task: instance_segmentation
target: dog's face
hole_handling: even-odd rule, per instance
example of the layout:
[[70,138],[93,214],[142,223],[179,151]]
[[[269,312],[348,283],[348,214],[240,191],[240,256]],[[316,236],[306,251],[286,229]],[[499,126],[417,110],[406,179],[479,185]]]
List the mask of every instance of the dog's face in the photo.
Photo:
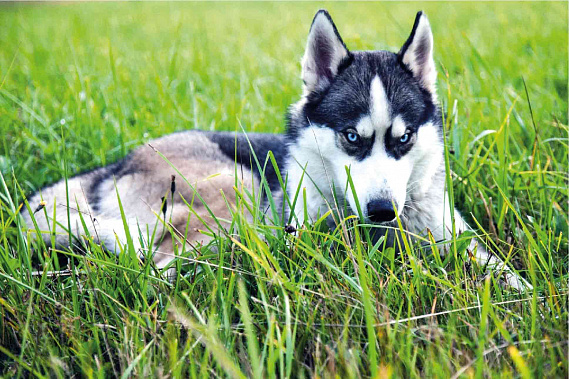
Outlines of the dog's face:
[[356,200],[348,183],[350,175],[363,215],[371,222],[390,222],[404,211],[405,206],[411,206],[412,196],[418,196],[430,186],[432,177],[440,168],[443,154],[441,121],[436,99],[435,86],[436,72],[433,57],[433,39],[427,17],[420,12],[417,16],[411,35],[398,54],[385,51],[348,52],[327,11],[318,11],[312,24],[302,65],[302,78],[304,82],[304,98],[291,109],[289,131],[298,148],[296,154],[304,154],[307,161],[318,159],[324,163],[325,176],[345,195],[352,210],[356,210]]

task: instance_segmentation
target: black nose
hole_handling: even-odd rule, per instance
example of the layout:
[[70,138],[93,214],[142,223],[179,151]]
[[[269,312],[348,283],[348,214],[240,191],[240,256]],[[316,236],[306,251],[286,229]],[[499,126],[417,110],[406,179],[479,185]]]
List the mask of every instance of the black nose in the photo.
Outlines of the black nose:
[[391,200],[385,199],[381,199],[377,200],[373,200],[367,204],[367,214],[369,219],[373,222],[379,223],[383,222],[392,221],[396,216],[394,205]]

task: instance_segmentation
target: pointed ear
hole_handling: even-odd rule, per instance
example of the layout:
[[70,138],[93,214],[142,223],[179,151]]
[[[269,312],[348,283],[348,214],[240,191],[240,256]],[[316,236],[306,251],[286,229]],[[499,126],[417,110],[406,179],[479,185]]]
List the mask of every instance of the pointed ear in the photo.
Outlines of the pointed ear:
[[430,25],[427,16],[420,10],[417,14],[411,34],[403,46],[398,54],[399,58],[410,70],[415,78],[419,80],[422,86],[434,95],[436,94],[436,76],[437,76],[435,64],[433,57],[433,47],[434,43]]
[[302,61],[302,77],[304,84],[304,93],[306,95],[315,90],[326,88],[332,81],[338,72],[338,69],[344,59],[349,56],[349,52],[342,40],[330,16],[326,10],[319,10],[314,17],[309,34],[305,52]]

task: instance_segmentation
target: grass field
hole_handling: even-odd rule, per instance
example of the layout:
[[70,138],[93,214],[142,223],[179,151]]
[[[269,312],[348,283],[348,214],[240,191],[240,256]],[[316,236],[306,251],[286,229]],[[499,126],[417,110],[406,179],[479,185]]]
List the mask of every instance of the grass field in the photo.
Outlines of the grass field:
[[[312,16],[321,3],[182,3],[0,4],[0,351],[0,373],[8,377],[208,376],[429,377],[567,377],[568,371],[568,101],[567,3],[436,3],[332,3],[327,5],[349,49],[399,49],[407,37],[419,6],[428,13],[434,31],[440,98],[443,104],[455,202],[471,224],[535,287],[524,294],[500,286],[495,279],[483,279],[476,267],[465,268],[465,247],[441,260],[436,247],[427,252],[409,246],[401,256],[366,244],[362,228],[350,225],[348,240],[341,229],[326,232],[321,225],[308,225],[294,237],[258,219],[249,223],[237,209],[230,232],[240,237],[240,244],[222,234],[209,246],[185,252],[179,262],[181,274],[172,285],[127,253],[115,258],[92,243],[83,252],[47,250],[38,243],[26,242],[34,226],[24,226],[18,215],[24,196],[58,179],[118,160],[139,144],[166,133],[191,128],[283,132],[285,108],[301,96],[300,61]],[[62,269],[65,255],[69,259],[70,275],[49,276],[47,272]]]

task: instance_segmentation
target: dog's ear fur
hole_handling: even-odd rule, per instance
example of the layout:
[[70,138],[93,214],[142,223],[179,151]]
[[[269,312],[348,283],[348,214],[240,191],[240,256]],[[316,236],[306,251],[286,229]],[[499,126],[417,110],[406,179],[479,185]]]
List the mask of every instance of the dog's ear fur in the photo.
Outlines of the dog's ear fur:
[[348,58],[350,54],[339,34],[329,14],[326,10],[319,10],[314,17],[309,34],[305,52],[302,61],[302,79],[304,83],[304,94],[306,95],[316,90],[325,89],[331,83],[343,61]]
[[433,54],[433,47],[434,45],[432,31],[427,16],[421,11],[417,13],[412,31],[408,39],[403,46],[398,54],[400,61],[408,67],[413,74],[419,81],[423,87],[435,97],[436,91],[436,78],[437,74]]

